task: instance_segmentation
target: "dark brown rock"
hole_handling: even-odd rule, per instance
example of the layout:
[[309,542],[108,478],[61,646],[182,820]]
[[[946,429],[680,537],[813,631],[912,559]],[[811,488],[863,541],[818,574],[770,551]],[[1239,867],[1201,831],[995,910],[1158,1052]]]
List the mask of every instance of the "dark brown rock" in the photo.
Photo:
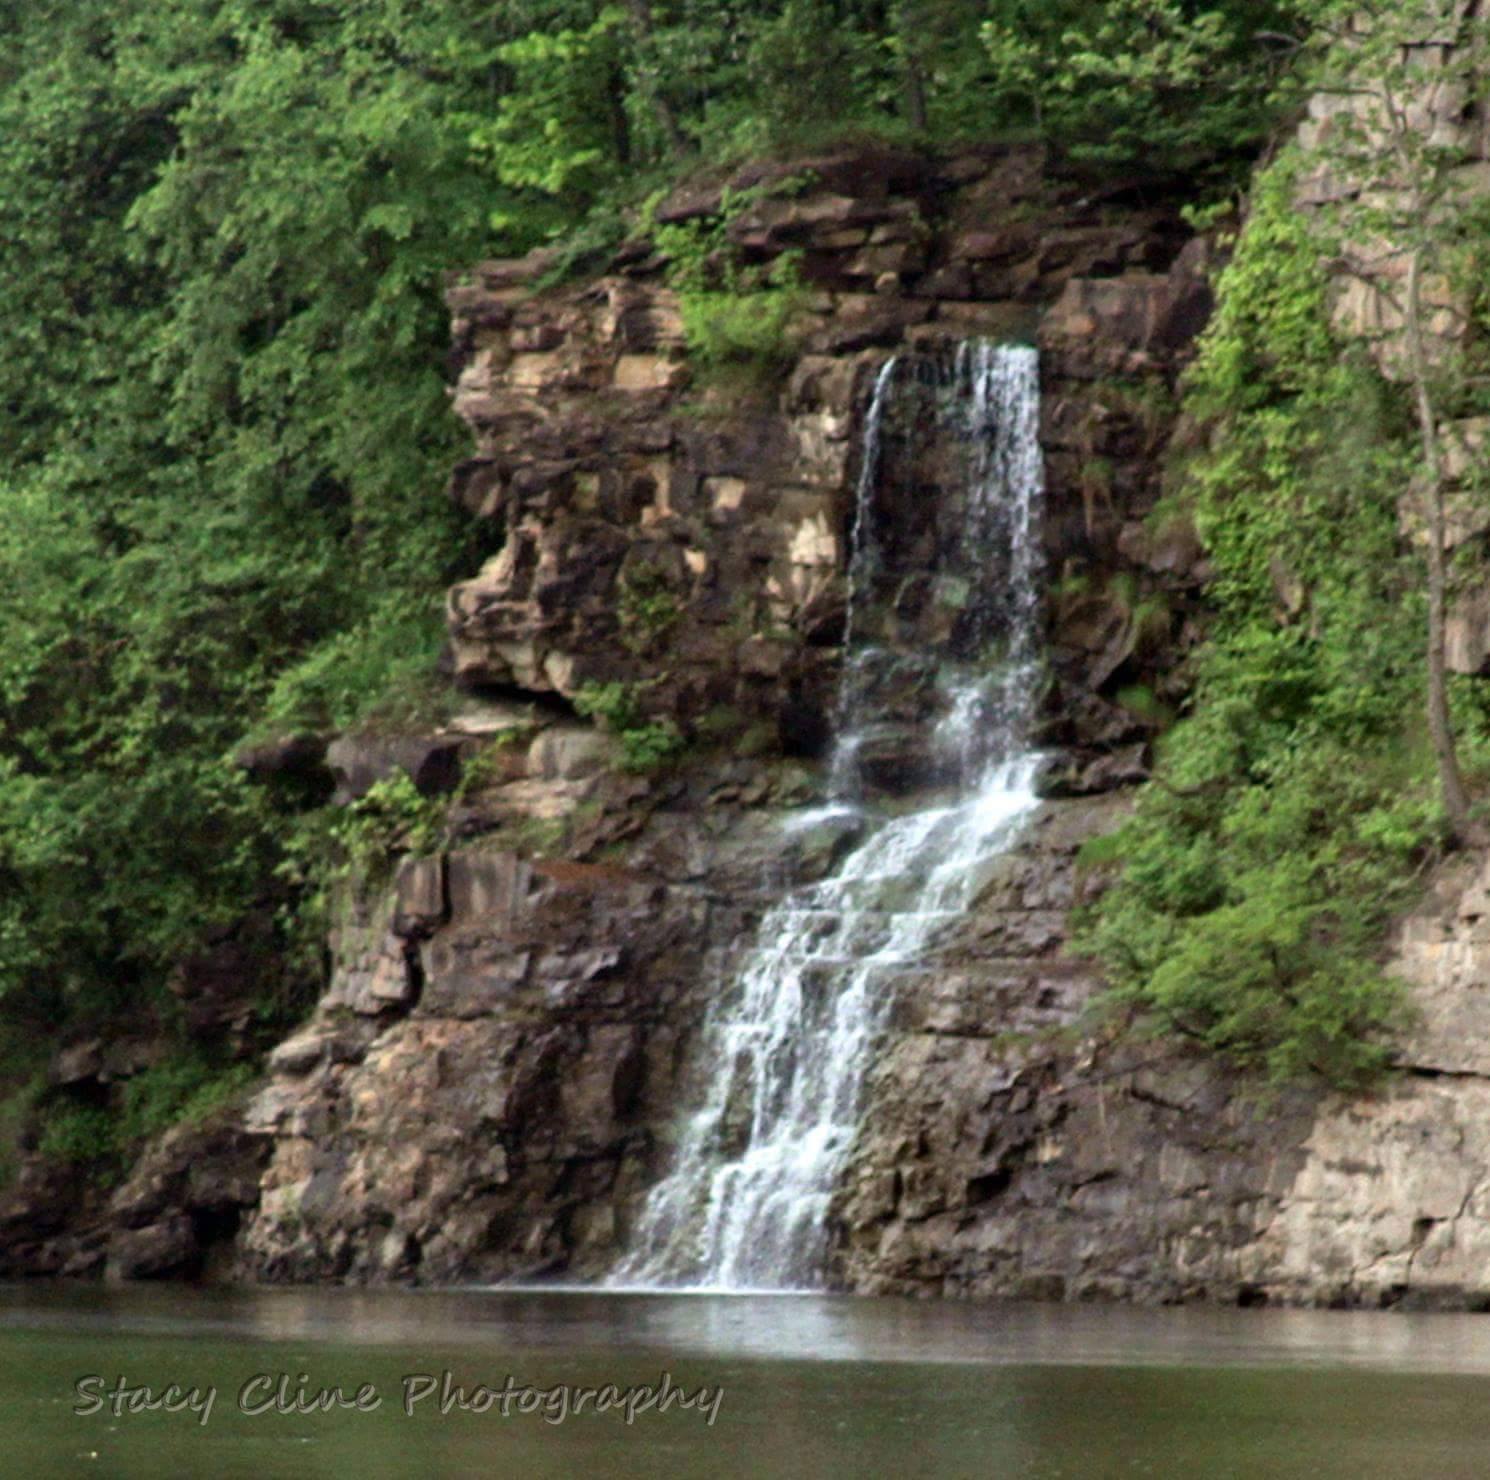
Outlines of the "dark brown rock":
[[318,779],[326,774],[326,736],[312,733],[295,733],[239,749],[234,755],[235,763],[258,781],[287,775],[297,779]]
[[364,796],[372,786],[401,772],[408,776],[421,793],[431,797],[453,790],[459,779],[463,743],[458,739],[417,736],[342,735],[327,748],[327,760],[338,783],[334,800],[344,804]]
[[135,1229],[120,1229],[113,1234],[108,1245],[106,1278],[115,1281],[176,1278],[192,1274],[202,1257],[190,1219],[183,1215],[176,1215],[162,1222]]

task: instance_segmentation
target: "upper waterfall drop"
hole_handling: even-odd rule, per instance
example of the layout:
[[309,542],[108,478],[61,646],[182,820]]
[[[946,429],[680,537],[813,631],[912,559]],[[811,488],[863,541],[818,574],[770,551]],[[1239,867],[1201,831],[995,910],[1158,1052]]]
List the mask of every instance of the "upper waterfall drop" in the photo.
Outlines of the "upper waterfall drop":
[[[1039,447],[1038,357],[1034,349],[972,342],[934,374],[939,430],[960,447],[964,498],[952,556],[968,569],[954,657],[942,666],[942,715],[932,741],[954,783],[952,799],[878,823],[846,858],[834,877],[796,889],[765,914],[741,970],[711,1006],[696,1053],[709,1074],[704,1100],[681,1126],[672,1169],[652,1190],[612,1284],[727,1289],[813,1289],[826,1278],[828,1203],[858,1130],[866,1078],[900,975],[921,966],[940,929],[960,919],[982,888],[988,864],[1006,850],[1034,806],[1035,754],[1028,747],[1039,681],[1041,455]],[[840,804],[860,792],[860,740],[876,712],[874,666],[886,652],[870,639],[862,619],[882,574],[875,496],[883,468],[885,422],[909,366],[894,358],[879,371],[867,409],[853,532],[845,655],[836,710],[838,728],[830,791]],[[978,580],[996,566],[1002,578]]]
[[835,706],[835,743],[830,761],[828,795],[837,802],[857,798],[861,784],[858,763],[859,738],[855,718],[864,697],[862,663],[871,653],[859,650],[857,620],[861,599],[871,591],[878,564],[874,522],[873,500],[881,469],[881,444],[885,413],[901,358],[892,355],[877,373],[865,414],[863,442],[851,530],[843,645],[844,657]]

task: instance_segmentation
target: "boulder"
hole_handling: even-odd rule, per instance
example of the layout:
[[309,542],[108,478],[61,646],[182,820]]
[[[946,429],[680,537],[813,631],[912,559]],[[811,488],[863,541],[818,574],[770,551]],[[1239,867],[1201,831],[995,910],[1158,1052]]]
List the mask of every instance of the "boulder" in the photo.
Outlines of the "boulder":
[[403,772],[423,795],[434,796],[452,791],[459,781],[463,750],[461,739],[435,736],[347,734],[338,737],[327,749],[326,758],[336,780],[335,802],[344,805],[365,796],[373,786]]
[[160,1222],[136,1229],[121,1229],[114,1232],[108,1243],[106,1277],[111,1282],[150,1279],[179,1278],[193,1274],[202,1254],[189,1217],[177,1215]]

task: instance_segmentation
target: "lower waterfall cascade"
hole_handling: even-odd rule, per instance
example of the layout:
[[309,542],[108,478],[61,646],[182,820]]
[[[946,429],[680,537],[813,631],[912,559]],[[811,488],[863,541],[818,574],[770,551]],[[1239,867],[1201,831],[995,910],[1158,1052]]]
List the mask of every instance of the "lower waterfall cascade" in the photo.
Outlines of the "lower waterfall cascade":
[[929,742],[951,784],[931,806],[881,820],[861,805],[860,744],[877,711],[870,672],[881,655],[862,620],[881,570],[875,494],[883,472],[884,422],[913,366],[897,356],[875,378],[864,424],[829,811],[862,810],[865,831],[832,877],[794,889],[766,913],[738,971],[712,1004],[693,1052],[710,1073],[701,1103],[681,1122],[670,1171],[651,1189],[609,1285],[660,1288],[787,1290],[821,1288],[827,1276],[829,1203],[858,1131],[866,1082],[900,980],[923,967],[940,934],[965,914],[985,883],[989,865],[1012,845],[1036,804],[1034,781],[1039,759],[1028,742],[1039,693],[1042,460],[1039,442],[1039,361],[1034,349],[976,341],[961,344],[950,366],[936,369],[938,433],[956,440],[966,488],[954,542],[967,587],[956,648],[936,670],[941,710]]

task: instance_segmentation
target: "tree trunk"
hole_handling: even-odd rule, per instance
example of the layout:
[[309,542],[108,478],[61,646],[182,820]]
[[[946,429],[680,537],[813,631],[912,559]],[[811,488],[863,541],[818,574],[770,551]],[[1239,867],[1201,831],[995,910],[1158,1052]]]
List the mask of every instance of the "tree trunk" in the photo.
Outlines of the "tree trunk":
[[1448,697],[1445,632],[1447,595],[1446,528],[1443,468],[1421,321],[1421,273],[1423,250],[1421,243],[1413,248],[1409,260],[1404,319],[1427,488],[1428,553],[1427,720],[1436,762],[1442,800],[1452,834],[1460,844],[1484,845],[1486,831],[1470,817],[1470,802],[1459,767]]
[[906,57],[905,104],[907,121],[917,132],[925,132],[928,126],[928,118],[925,71],[919,56],[913,52],[908,52]]

